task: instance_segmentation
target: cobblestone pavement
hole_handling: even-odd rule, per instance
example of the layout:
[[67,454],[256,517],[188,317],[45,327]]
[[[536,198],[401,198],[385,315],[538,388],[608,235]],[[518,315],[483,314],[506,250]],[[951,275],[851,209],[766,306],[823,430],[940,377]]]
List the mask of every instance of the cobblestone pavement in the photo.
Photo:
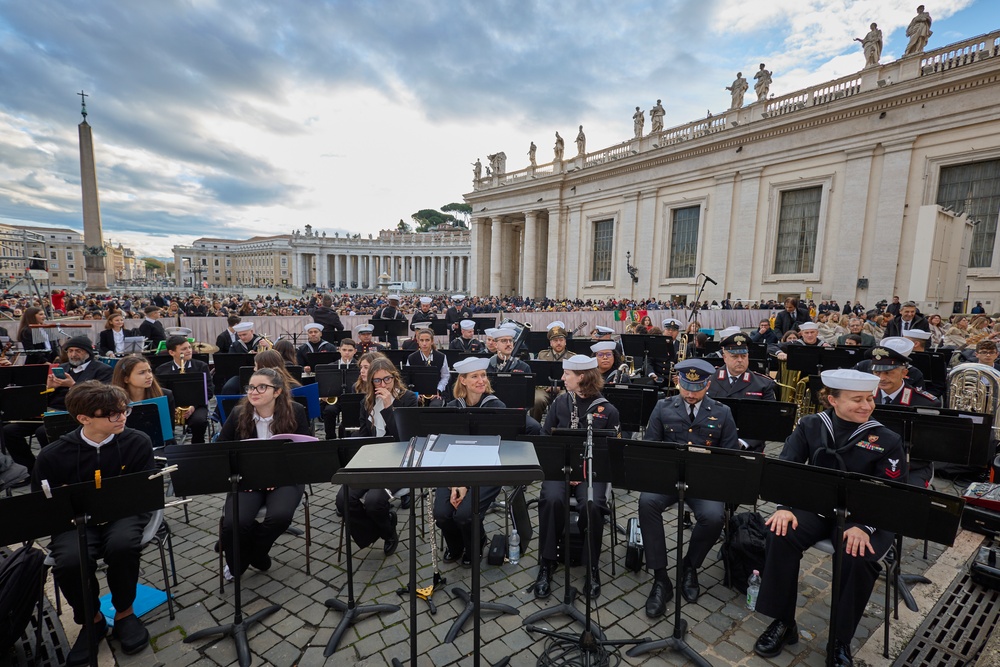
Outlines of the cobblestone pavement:
[[[371,548],[355,551],[355,590],[360,604],[400,603],[400,611],[364,618],[348,629],[338,649],[328,660],[323,657],[324,648],[342,615],[323,604],[330,598],[346,599],[346,568],[336,553],[340,522],[334,511],[335,486],[314,484],[310,502],[312,532],[311,575],[306,575],[305,538],[289,534],[280,537],[271,552],[273,564],[268,572],[249,571],[243,582],[243,602],[246,615],[276,603],[282,608],[248,632],[254,665],[300,666],[331,665],[382,665],[409,657],[409,604],[395,591],[408,582],[409,512],[400,512],[400,546],[392,556],[384,558],[381,540]],[[176,589],[177,616],[170,621],[165,604],[144,617],[152,637],[152,648],[134,656],[125,656],[116,642],[102,644],[100,664],[133,667],[237,664],[232,640],[215,638],[185,645],[182,640],[193,631],[229,622],[233,616],[233,584],[228,582],[220,595],[218,556],[214,550],[223,496],[196,497],[189,505],[190,523],[185,523],[182,508],[167,509],[167,517],[173,536],[179,584]],[[746,610],[743,595],[722,585],[723,567],[714,550],[699,575],[703,593],[696,604],[684,604],[682,612],[689,625],[688,643],[713,665],[823,666],[829,605],[831,559],[812,549],[803,558],[797,618],[801,640],[774,659],[765,660],[753,655],[752,644],[770,620]],[[480,654],[485,665],[511,655],[511,665],[535,665],[546,641],[522,628],[523,617],[563,599],[563,571],[557,571],[552,598],[537,602],[528,590],[536,576],[536,539],[517,565],[489,566],[483,559],[482,600],[511,604],[521,615],[483,614]],[[643,606],[652,581],[649,572],[633,573],[624,569],[624,543],[612,553],[608,529],[601,564],[603,586],[594,617],[609,639],[636,637],[662,638],[671,634],[674,603],[669,604],[665,618],[647,619]],[[471,620],[453,644],[443,641],[464,604],[450,596],[451,586],[469,586],[471,570],[456,564],[440,564],[449,584],[434,596],[438,614],[431,616],[423,602],[418,603],[419,665],[471,665],[474,646]],[[922,573],[936,563],[935,583],[920,592],[921,614],[904,613],[890,644],[893,657],[903,648],[917,625],[964,564],[964,555],[931,543],[927,560],[922,559],[922,544],[906,540],[903,572]],[[879,583],[855,638],[854,651],[866,665],[890,665],[892,660],[882,660],[883,585]],[[685,659],[666,650],[631,659],[621,652],[623,665],[684,665]],[[418,529],[418,586],[431,583],[430,533],[422,540]],[[145,551],[141,581],[158,586],[162,581],[156,549]],[[637,513],[637,494],[617,491],[618,521],[621,525]],[[490,512],[485,525],[490,535],[504,531],[502,512]],[[559,617],[547,619],[548,627],[579,633],[582,627]],[[65,609],[62,617],[71,642],[78,631]],[[584,567],[571,571],[573,585],[583,588]],[[979,535],[962,533],[966,550],[979,543]],[[675,533],[674,513],[665,513],[668,537]],[[293,525],[303,527],[304,517],[300,507]],[[538,496],[538,484],[529,488],[528,498]],[[780,445],[771,442],[768,452],[775,456]],[[763,504],[759,509],[767,516],[773,508]],[[616,574],[612,577],[612,558],[617,560]]]

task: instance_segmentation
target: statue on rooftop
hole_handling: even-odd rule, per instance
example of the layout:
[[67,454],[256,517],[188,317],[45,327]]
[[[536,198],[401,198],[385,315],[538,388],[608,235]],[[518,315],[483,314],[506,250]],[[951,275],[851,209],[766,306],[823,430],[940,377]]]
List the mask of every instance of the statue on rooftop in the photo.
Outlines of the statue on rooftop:
[[765,69],[765,64],[761,62],[759,71],[753,76],[756,81],[754,88],[759,102],[766,100],[772,81],[772,72]]
[[663,130],[663,120],[665,115],[665,111],[660,99],[658,99],[655,106],[650,110],[651,126],[651,133],[656,133]]
[[534,167],[537,166],[536,161],[536,152],[537,148],[533,141],[530,144],[528,154],[530,166]]
[[643,134],[645,118],[644,113],[639,106],[637,106],[633,115],[633,121],[635,138],[641,138]]
[[501,151],[496,154],[490,155],[487,156],[490,162],[490,166],[494,175],[503,175],[505,172],[506,157],[505,153]]
[[578,155],[585,155],[586,151],[586,137],[583,130],[583,126],[580,124],[578,134],[575,140],[577,147],[578,151]]
[[742,77],[742,72],[738,72],[736,78],[731,86],[726,87],[726,90],[730,91],[732,100],[730,109],[733,110],[739,109],[743,106],[744,96],[749,87],[747,80]]
[[904,52],[904,56],[916,55],[922,52],[926,46],[930,37],[933,33],[930,29],[932,22],[930,14],[925,11],[924,5],[921,5],[916,8],[917,14],[911,21],[906,30],[906,34],[910,39],[908,44]]
[[869,33],[863,38],[854,38],[854,41],[860,42],[862,46],[866,61],[866,68],[878,66],[883,46],[883,38],[882,31],[878,28],[876,23],[871,23]]
[[474,182],[478,183],[482,176],[482,164],[479,158],[477,158],[476,162],[471,165],[474,167]]
[[559,161],[563,160],[564,154],[564,141],[557,131],[555,134],[554,157],[554,161]]

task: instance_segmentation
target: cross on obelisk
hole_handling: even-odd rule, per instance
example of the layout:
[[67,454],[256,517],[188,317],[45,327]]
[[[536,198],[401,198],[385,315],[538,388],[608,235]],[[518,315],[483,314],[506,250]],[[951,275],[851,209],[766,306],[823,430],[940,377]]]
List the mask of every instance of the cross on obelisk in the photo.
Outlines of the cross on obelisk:
[[84,256],[87,284],[86,291],[108,291],[105,260],[106,254],[103,240],[93,144],[92,131],[86,119],[87,114],[85,97],[89,96],[82,91],[76,94],[81,95],[83,120],[78,127],[79,131],[84,237]]

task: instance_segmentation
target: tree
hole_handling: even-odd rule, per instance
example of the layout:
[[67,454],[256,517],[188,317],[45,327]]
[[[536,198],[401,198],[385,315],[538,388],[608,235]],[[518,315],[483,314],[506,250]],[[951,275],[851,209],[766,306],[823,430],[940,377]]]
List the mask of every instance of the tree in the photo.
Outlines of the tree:
[[470,204],[460,203],[456,203],[452,202],[441,207],[441,211],[446,212],[454,212],[459,216],[456,220],[456,225],[468,229],[470,218],[471,218],[472,208]]
[[411,215],[412,220],[416,223],[416,231],[421,232],[425,232],[438,225],[446,223],[454,224],[459,221],[452,215],[432,209],[422,209]]
[[407,223],[404,220],[400,219],[397,227],[397,231],[404,233],[412,233],[412,227]]
[[145,264],[147,270],[156,271],[164,269],[164,263],[154,258],[150,257],[140,258]]

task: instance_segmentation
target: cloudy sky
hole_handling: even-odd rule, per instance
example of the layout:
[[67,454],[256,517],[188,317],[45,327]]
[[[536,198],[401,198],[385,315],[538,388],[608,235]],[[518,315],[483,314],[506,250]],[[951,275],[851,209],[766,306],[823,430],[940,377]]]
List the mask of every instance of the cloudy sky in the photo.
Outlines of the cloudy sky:
[[[884,63],[899,57],[906,45],[905,28],[915,12],[915,0],[650,0],[586,1],[318,0],[161,0],[157,2],[0,0],[0,219],[82,228],[77,130],[80,90],[85,90],[94,134],[105,237],[131,245],[142,254],[169,256],[171,246],[205,235],[239,238],[301,229],[306,223],[329,233],[377,233],[420,209],[441,207],[471,189],[471,162],[503,149],[511,171],[525,167],[529,142],[538,144],[538,163],[549,162],[556,129],[570,142],[582,122],[592,151],[630,138],[635,105],[647,110],[662,97],[669,128],[727,108],[734,72],[752,73],[762,61],[774,72],[773,93],[780,95],[862,69],[865,61],[857,42],[874,20],[885,33]],[[998,0],[951,0],[943,6],[927,5],[934,21],[929,50],[1000,27]]]

